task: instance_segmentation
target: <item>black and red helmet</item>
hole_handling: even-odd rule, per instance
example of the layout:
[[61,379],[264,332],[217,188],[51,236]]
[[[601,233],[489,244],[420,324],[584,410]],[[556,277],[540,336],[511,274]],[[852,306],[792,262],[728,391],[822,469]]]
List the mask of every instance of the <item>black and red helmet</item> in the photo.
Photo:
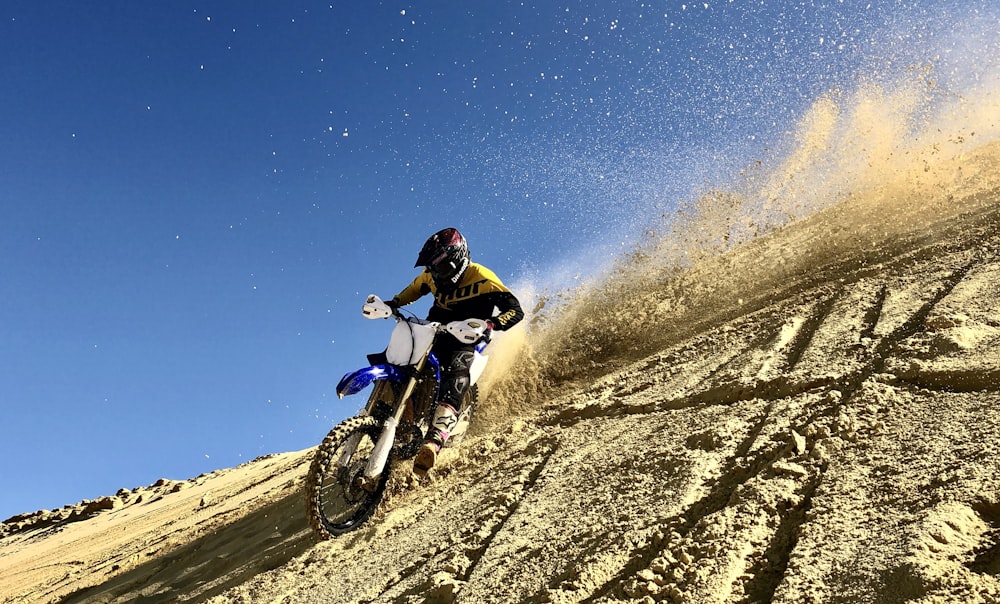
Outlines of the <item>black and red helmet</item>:
[[424,266],[429,270],[436,284],[440,287],[454,286],[460,281],[470,262],[470,257],[467,243],[465,239],[457,229],[449,227],[441,230],[431,236],[424,244],[418,256],[415,267]]

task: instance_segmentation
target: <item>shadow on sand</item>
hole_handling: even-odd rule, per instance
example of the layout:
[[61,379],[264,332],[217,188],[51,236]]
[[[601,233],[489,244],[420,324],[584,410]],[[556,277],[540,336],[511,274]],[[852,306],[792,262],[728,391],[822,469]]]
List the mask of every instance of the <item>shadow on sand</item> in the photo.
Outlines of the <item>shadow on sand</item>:
[[253,576],[278,567],[310,548],[316,541],[305,517],[301,492],[297,490],[285,497],[271,503],[235,522],[221,527],[165,555],[140,565],[101,584],[82,589],[64,598],[62,603],[135,601],[144,602],[201,602],[230,588],[243,583]]

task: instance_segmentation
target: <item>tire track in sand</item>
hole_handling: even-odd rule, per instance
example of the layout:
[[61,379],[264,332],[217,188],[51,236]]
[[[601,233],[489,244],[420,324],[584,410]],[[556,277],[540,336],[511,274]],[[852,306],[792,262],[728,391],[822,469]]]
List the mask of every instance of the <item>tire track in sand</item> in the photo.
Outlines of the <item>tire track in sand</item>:
[[[964,279],[974,265],[973,260],[944,278],[932,296],[896,328],[864,350],[863,363],[841,380],[825,382],[810,403],[794,410],[787,400],[811,388],[782,377],[793,374],[797,364],[825,323],[843,291],[837,291],[816,303],[807,319],[785,322],[784,333],[770,334],[768,349],[750,350],[719,367],[701,400],[702,404],[733,404],[751,398],[769,400],[765,411],[728,460],[724,469],[705,495],[677,517],[666,520],[659,529],[664,538],[637,550],[622,570],[582,601],[593,602],[609,596],[622,597],[654,596],[667,601],[696,600],[712,595],[711,602],[724,593],[749,601],[770,601],[780,584],[812,505],[813,495],[823,482],[825,441],[848,435],[835,429],[838,419],[867,381],[878,378],[888,359],[903,341],[919,331],[930,312]],[[881,285],[856,324],[859,341],[871,340],[886,300],[886,287]],[[772,426],[786,410],[793,410],[787,440],[776,439]],[[757,373],[749,380],[745,370],[735,377],[726,374],[726,367],[744,367],[755,354]],[[775,368],[780,368],[777,376],[749,386]],[[713,569],[709,574],[691,572],[699,565]],[[777,497],[777,505],[760,505]],[[657,408],[676,407],[675,401]]]

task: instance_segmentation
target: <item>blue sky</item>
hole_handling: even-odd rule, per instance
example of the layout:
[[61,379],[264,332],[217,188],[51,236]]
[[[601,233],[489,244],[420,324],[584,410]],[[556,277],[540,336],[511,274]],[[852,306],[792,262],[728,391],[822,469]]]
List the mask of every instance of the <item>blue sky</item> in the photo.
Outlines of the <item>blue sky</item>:
[[996,30],[996,8],[982,2],[506,2],[72,2],[9,0],[0,9],[0,401],[2,412],[0,517],[77,502],[166,478],[183,479],[273,453],[310,447],[361,402],[336,400],[335,383],[385,342],[388,326],[362,320],[358,310],[366,292],[393,295],[416,274],[411,265],[424,238],[441,227],[456,226],[468,236],[473,255],[509,282],[556,288],[557,274],[594,271],[661,215],[702,187],[729,180],[737,170],[786,140],[791,125],[815,95],[854,79],[859,70],[896,68],[889,59],[937,41],[957,21]]

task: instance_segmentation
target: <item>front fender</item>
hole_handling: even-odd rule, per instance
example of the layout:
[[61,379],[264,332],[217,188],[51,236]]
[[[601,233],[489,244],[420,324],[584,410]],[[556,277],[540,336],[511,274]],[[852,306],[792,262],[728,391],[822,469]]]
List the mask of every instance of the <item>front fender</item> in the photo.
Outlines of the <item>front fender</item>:
[[337,389],[338,398],[354,394],[361,391],[376,380],[402,381],[404,376],[402,371],[396,366],[389,364],[379,364],[357,370],[347,374],[342,378],[338,384]]

